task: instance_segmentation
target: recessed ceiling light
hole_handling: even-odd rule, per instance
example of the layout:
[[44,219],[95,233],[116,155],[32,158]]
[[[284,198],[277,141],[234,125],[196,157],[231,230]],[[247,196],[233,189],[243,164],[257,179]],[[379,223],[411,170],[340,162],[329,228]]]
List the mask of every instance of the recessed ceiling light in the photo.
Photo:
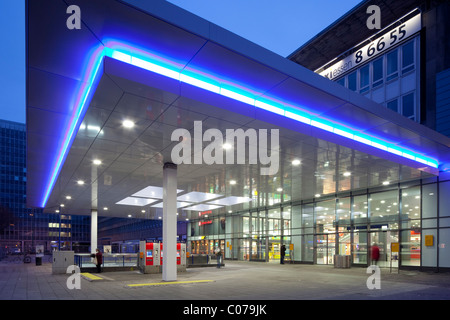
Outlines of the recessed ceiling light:
[[100,165],[102,163],[101,160],[97,159],[94,159],[93,162],[95,165]]
[[107,211],[108,209],[108,207],[104,207],[103,210]]
[[65,199],[70,200],[71,198],[71,196],[69,195],[65,197],[67,198]]
[[77,183],[79,185],[83,185],[84,183],[84,181],[82,180],[78,180]]
[[300,165],[301,161],[299,159],[295,159],[292,161],[292,165],[296,166]]
[[315,197],[320,197],[322,195],[319,194],[315,194]]
[[278,192],[282,192],[283,190],[284,189],[280,187],[278,188],[277,189]]
[[351,174],[351,172],[345,172],[342,174],[346,177],[350,176]]
[[389,185],[391,183],[389,181],[385,181],[381,184],[385,185]]
[[128,214],[129,219],[131,217],[133,216],[130,214]]
[[230,180],[230,184],[233,185],[237,184],[236,183],[236,181],[234,180]]
[[130,120],[124,120],[122,123],[122,125],[126,128],[130,128],[134,127],[134,122],[133,122]]

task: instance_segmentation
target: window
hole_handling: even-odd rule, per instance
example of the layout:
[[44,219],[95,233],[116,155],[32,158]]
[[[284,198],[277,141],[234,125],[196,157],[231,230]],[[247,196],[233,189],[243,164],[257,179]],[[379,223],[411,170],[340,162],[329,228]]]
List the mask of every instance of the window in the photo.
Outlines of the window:
[[402,97],[402,114],[406,117],[410,118],[414,120],[415,118],[415,114],[414,109],[415,111],[414,102],[414,92],[412,93],[410,93]]
[[357,90],[357,75],[356,71],[348,75],[348,89],[355,91]]
[[345,77],[342,78],[336,81],[337,83],[343,86],[345,86]]
[[383,57],[381,57],[373,62],[373,77],[372,81],[373,87],[375,87],[381,85],[383,82]]
[[396,100],[389,101],[387,104],[387,108],[392,110],[396,112],[398,112],[398,99],[394,99]]
[[397,78],[398,74],[398,51],[397,49],[392,52],[388,54],[387,55],[387,81]]
[[414,42],[412,41],[402,47],[402,72],[405,73],[409,71],[414,69]]
[[360,69],[360,94],[369,90],[369,79],[370,81],[369,74],[369,69],[370,65],[367,65]]

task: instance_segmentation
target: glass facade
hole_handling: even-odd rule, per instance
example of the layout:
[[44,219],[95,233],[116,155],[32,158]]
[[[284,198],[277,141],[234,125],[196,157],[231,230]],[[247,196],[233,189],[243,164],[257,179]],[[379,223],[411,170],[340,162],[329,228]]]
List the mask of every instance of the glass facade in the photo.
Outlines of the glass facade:
[[[232,212],[224,216],[201,217],[191,221],[188,230],[188,247],[192,253],[212,253],[215,246],[224,246],[226,259],[232,259],[258,261],[279,261],[281,244],[286,244],[286,260],[302,263],[333,265],[335,255],[350,255],[353,265],[366,266],[372,264],[370,250],[376,245],[380,250],[380,258],[377,264],[382,267],[446,268],[450,266],[450,252],[445,243],[450,239],[450,202],[447,197],[450,192],[450,181],[439,181],[434,178],[386,186],[380,188],[340,193],[297,202],[285,201],[272,206],[250,209],[243,212]],[[433,243],[424,242],[432,236]],[[400,250],[394,249],[397,243]]]

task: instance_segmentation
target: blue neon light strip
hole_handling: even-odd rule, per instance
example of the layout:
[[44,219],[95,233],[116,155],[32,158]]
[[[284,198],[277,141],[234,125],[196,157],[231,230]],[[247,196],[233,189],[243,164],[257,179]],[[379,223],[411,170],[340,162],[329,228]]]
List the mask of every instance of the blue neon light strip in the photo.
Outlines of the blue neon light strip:
[[156,56],[122,43],[113,40],[114,48],[104,47],[96,49],[86,68],[86,80],[81,90],[68,128],[65,134],[64,142],[56,159],[51,176],[48,183],[42,203],[42,207],[45,207],[62,166],[63,161],[67,155],[69,147],[75,136],[76,130],[81,123],[83,115],[87,108],[89,97],[93,92],[92,90],[99,72],[100,66],[105,56],[176,80],[209,91],[213,92],[244,103],[288,118],[338,135],[361,143],[438,169],[438,161],[402,147],[376,138],[327,119],[317,117],[300,108],[253,95],[250,91],[225,82],[220,82],[214,77],[182,69],[169,61],[164,61]]

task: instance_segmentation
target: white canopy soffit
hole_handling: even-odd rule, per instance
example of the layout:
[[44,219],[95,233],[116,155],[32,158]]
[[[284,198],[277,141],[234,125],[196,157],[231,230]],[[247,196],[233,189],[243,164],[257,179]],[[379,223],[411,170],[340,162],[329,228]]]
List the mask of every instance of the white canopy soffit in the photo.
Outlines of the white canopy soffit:
[[[28,25],[27,138],[27,204],[32,207],[45,207],[47,211],[56,210],[62,203],[66,214],[88,214],[97,207],[100,215],[124,217],[155,218],[162,214],[160,193],[163,163],[172,161],[172,150],[181,142],[172,140],[172,133],[178,129],[185,129],[190,139],[198,138],[197,124],[201,124],[202,153],[210,143],[203,135],[209,128],[225,134],[229,130],[267,132],[269,155],[276,151],[270,142],[277,129],[279,134],[279,169],[273,174],[261,175],[262,163],[251,164],[248,152],[253,142],[247,139],[245,163],[205,164],[178,164],[178,213],[180,221],[197,215],[199,211],[226,212],[284,201],[306,199],[319,195],[372,187],[436,175],[448,169],[450,143],[448,138],[403,117],[300,66],[164,1],[153,1],[140,8],[118,1],[71,1],[81,9],[82,28],[71,30],[66,27],[67,6],[64,1],[27,2]],[[200,149],[192,147],[192,160]]]

